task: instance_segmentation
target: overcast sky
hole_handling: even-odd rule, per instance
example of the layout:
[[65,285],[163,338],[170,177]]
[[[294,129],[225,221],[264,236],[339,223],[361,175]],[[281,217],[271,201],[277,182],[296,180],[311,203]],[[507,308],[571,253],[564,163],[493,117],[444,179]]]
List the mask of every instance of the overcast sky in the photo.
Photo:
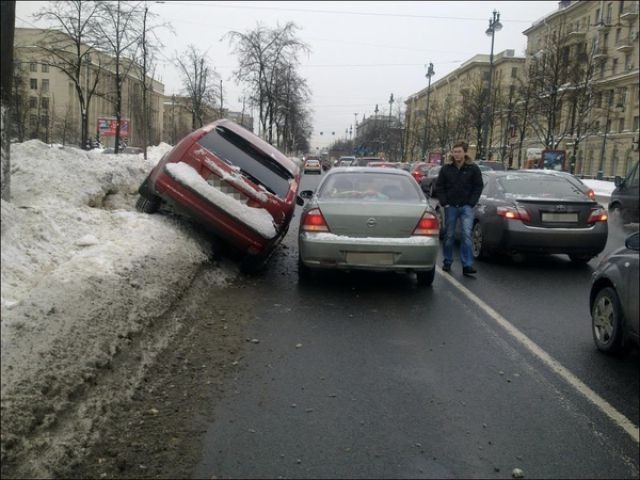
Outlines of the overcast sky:
[[[293,20],[299,27],[298,37],[310,46],[311,54],[302,58],[301,72],[307,79],[312,92],[313,126],[312,149],[326,147],[335,139],[345,137],[345,132],[354,122],[354,112],[360,122],[363,114],[372,115],[377,103],[382,113],[389,113],[389,94],[402,101],[426,86],[426,64],[434,63],[435,74],[432,83],[445,76],[475,54],[490,52],[491,40],[485,33],[493,10],[499,10],[503,29],[496,33],[494,53],[513,48],[517,55],[524,55],[526,37],[521,33],[536,20],[558,9],[558,1],[386,2],[363,1],[355,2],[238,2],[168,1],[161,3],[149,1],[150,6],[162,22],[170,22],[175,32],[164,31],[161,36],[164,45],[159,72],[166,94],[182,93],[180,77],[171,59],[191,43],[208,53],[208,59],[222,78],[226,105],[233,110],[241,110],[242,86],[234,84],[231,72],[238,66],[229,44],[223,37],[230,30],[245,32],[255,28],[258,21],[271,28]],[[16,1],[16,27],[35,27],[31,14],[48,2]]]

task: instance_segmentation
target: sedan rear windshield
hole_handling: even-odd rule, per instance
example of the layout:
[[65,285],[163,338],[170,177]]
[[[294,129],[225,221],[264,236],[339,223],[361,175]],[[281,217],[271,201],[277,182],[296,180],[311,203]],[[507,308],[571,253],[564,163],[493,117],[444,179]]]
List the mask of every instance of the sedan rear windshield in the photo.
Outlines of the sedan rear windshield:
[[229,129],[219,126],[204,136],[198,143],[227,163],[240,168],[241,173],[257,184],[264,186],[267,190],[281,198],[285,198],[289,190],[289,181],[292,177],[291,173],[275,160]]
[[548,175],[535,176],[533,175],[510,175],[498,179],[498,183],[501,190],[506,194],[514,196],[548,197],[574,199],[583,199],[587,198],[584,192],[577,186],[565,178]]
[[407,202],[414,203],[420,201],[422,197],[416,183],[413,178],[402,175],[370,173],[356,173],[346,172],[330,175],[323,184],[318,194],[318,198],[322,200],[334,200],[359,201],[363,200],[374,201],[383,201],[388,200],[398,202]]

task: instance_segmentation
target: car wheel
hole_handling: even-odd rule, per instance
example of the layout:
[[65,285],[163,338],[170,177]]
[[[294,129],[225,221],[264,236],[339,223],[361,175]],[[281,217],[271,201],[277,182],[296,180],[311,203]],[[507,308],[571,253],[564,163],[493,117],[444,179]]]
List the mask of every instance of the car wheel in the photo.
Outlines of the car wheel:
[[150,199],[141,195],[140,195],[137,201],[135,206],[137,210],[143,213],[152,214],[158,211],[160,207],[161,203],[161,199],[158,197],[154,197]]
[[576,264],[585,264],[589,262],[594,256],[594,255],[587,254],[581,255],[569,254],[569,257],[572,262]]
[[483,237],[482,228],[479,222],[477,222],[473,225],[472,234],[472,254],[475,259],[480,259],[486,257],[486,253],[484,245]]
[[592,330],[594,341],[598,350],[607,353],[617,353],[623,351],[623,338],[624,334],[622,313],[617,293],[612,287],[606,287],[599,291],[593,303],[591,315],[592,315]]
[[420,271],[416,272],[417,281],[419,285],[424,286],[431,286],[434,280],[435,274],[435,268],[427,271]]

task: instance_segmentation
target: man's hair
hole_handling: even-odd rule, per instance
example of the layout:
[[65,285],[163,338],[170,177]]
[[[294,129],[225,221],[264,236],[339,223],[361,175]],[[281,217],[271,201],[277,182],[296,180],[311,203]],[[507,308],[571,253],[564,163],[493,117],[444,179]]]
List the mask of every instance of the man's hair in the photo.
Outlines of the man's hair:
[[459,141],[452,146],[452,150],[456,148],[462,148],[465,153],[468,151],[468,145],[467,143],[463,141]]

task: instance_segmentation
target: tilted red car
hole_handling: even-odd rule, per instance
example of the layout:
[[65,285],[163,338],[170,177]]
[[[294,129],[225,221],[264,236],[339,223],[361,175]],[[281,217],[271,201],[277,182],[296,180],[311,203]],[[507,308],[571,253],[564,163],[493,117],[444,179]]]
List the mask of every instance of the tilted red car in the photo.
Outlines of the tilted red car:
[[193,218],[216,237],[247,254],[243,263],[245,269],[262,264],[285,235],[294,212],[300,178],[300,171],[298,166],[274,147],[242,127],[228,120],[219,120],[190,133],[162,158],[139,188],[140,198],[137,204],[138,210],[149,213],[157,211],[163,201],[173,205],[179,211]]

